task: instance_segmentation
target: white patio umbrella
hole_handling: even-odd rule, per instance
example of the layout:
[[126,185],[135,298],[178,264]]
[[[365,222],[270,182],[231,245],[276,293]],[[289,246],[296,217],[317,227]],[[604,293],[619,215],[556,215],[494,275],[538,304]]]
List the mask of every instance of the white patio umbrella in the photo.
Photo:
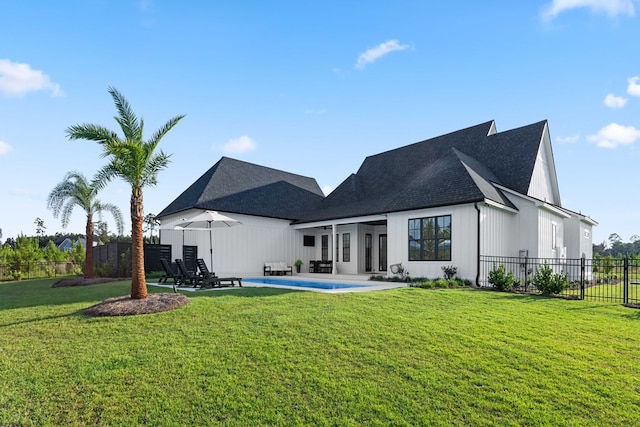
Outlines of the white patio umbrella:
[[213,227],[230,227],[242,224],[240,221],[221,214],[215,211],[206,210],[198,214],[188,216],[162,225],[161,228],[179,230],[209,230],[210,244],[210,268],[214,272],[213,263],[212,229]]

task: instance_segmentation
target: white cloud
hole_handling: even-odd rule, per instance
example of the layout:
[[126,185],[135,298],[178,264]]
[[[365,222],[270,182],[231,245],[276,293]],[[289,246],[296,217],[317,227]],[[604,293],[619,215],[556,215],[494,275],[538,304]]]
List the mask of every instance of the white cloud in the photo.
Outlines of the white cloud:
[[247,152],[255,150],[256,144],[250,137],[246,136],[241,136],[238,138],[229,140],[227,143],[222,146],[222,150],[227,153],[231,153],[235,154]]
[[634,143],[636,140],[640,139],[640,130],[632,126],[625,126],[615,123],[611,123],[598,131],[595,135],[590,136],[589,140],[596,143],[597,146],[605,148],[615,148],[620,145],[626,145]]
[[603,12],[612,17],[622,14],[633,16],[635,15],[635,9],[632,0],[552,0],[552,2],[544,7],[542,14],[543,18],[548,19],[553,19],[558,16],[562,12],[578,8],[586,8],[595,13]]
[[60,85],[51,81],[50,77],[39,70],[32,70],[29,64],[20,63],[16,63],[6,59],[0,59],[0,93],[10,96],[22,96],[29,92],[36,91],[50,91],[52,96],[64,96],[64,92],[60,89]]
[[558,143],[565,144],[573,144],[578,142],[580,137],[580,134],[570,135],[572,136],[562,137],[557,137],[556,140]]
[[12,150],[12,146],[5,142],[1,141],[0,142],[0,155],[4,155],[8,153]]
[[640,77],[636,76],[628,79],[628,83],[627,92],[629,95],[636,96],[640,96],[640,84],[638,84]]
[[326,197],[327,196],[334,190],[334,188],[328,185],[324,185],[322,188],[322,191]]
[[357,62],[355,66],[356,69],[362,69],[368,64],[372,63],[376,61],[382,57],[394,51],[400,51],[408,49],[410,47],[407,45],[403,45],[398,42],[398,40],[390,40],[383,43],[376,47],[369,49],[363,53],[359,55]]
[[616,96],[612,94],[609,94],[605,97],[604,102],[605,106],[606,106],[610,108],[620,108],[624,107],[627,101],[627,99],[622,97]]

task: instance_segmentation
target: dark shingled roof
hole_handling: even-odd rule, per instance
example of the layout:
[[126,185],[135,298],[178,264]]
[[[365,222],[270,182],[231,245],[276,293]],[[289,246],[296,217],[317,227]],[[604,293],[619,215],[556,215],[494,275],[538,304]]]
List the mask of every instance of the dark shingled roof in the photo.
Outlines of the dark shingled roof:
[[366,158],[357,172],[346,179],[326,199],[314,179],[225,157],[220,160],[160,213],[160,217],[194,208],[285,219],[301,222],[310,222],[477,202],[488,200],[513,208],[511,202],[494,183],[523,194],[528,193],[537,155],[546,125],[546,121],[499,133],[491,133],[495,122],[490,121],[481,124],[375,155]]
[[156,216],[161,217],[193,208],[215,210],[234,213],[293,220],[301,219],[305,214],[318,208],[324,196],[315,179],[245,162],[225,157],[223,157],[161,212]]
[[478,125],[378,154],[366,158],[357,173],[352,175],[322,201],[321,206],[299,221],[308,222],[450,205],[476,202],[488,199],[509,207],[515,207],[494,183],[499,184],[523,194],[527,194],[543,133],[546,125],[546,120],[505,132],[489,134],[493,126],[493,120]]

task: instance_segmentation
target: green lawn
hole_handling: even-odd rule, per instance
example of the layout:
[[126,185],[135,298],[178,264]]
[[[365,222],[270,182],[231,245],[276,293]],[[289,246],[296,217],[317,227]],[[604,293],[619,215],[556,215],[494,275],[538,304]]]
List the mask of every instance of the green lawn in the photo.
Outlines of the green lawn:
[[[84,287],[51,288],[52,280],[0,284],[0,425],[341,425],[640,425],[640,311],[613,305],[465,289],[453,290],[429,290],[410,288],[365,293],[329,294],[260,288],[187,293],[192,303],[177,310],[158,314],[116,318],[89,318],[81,314],[83,309],[106,298],[128,294],[129,283],[121,282]],[[151,292],[166,291],[149,286]]]

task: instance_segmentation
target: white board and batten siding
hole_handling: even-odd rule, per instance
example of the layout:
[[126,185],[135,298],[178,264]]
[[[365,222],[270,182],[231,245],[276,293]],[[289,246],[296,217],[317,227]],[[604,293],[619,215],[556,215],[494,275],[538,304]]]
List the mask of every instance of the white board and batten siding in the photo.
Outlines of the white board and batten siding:
[[557,258],[566,257],[566,253],[563,253],[564,243],[564,217],[558,214],[542,208],[540,208],[538,218],[538,247],[537,258]]
[[567,257],[573,259],[584,257],[590,260],[593,256],[592,233],[593,223],[586,218],[582,218],[578,215],[574,215],[570,218],[565,220],[565,243],[567,247]]
[[519,216],[508,210],[484,203],[479,203],[481,235],[480,240],[480,254],[487,256],[508,256],[518,251],[518,242],[521,238],[520,234],[524,231],[519,226]]
[[239,276],[262,275],[264,263],[272,261],[283,261],[292,266],[299,250],[302,246],[302,234],[291,228],[289,220],[283,220],[219,212],[242,222],[242,224],[231,227],[215,227],[211,229],[213,246],[213,267],[210,262],[209,230],[161,230],[161,244],[172,244],[172,258],[182,258],[183,232],[184,234],[184,245],[193,245],[198,247],[198,258],[204,259],[208,267],[219,276]]
[[[388,252],[388,261],[390,265],[400,263],[409,272],[412,277],[423,277],[435,279],[443,276],[442,266],[457,266],[457,277],[464,279],[475,280],[477,265],[477,212],[473,204],[460,205],[387,214]],[[451,261],[409,261],[408,230],[408,224],[410,219],[451,215]]]
[[546,126],[538,152],[527,195],[536,199],[556,205],[561,205],[560,196],[555,166],[548,129]]

